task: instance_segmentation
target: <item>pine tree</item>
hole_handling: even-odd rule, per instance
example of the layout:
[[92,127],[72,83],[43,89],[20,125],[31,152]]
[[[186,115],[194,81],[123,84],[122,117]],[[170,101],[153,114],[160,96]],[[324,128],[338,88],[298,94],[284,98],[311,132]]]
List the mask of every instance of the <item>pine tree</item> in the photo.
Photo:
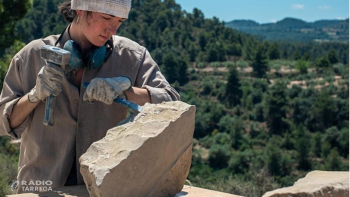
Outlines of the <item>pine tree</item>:
[[218,169],[225,168],[228,166],[228,162],[230,158],[231,155],[230,148],[227,144],[223,145],[215,144],[210,148],[209,153],[209,158],[208,158],[210,166],[215,169]]
[[278,46],[276,42],[274,43],[273,44],[269,46],[268,51],[268,55],[270,60],[272,60],[279,59],[280,57]]
[[328,59],[331,64],[335,64],[339,62],[339,60],[335,51],[335,50],[332,49],[328,54]]
[[321,68],[328,68],[331,64],[327,56],[323,56],[323,57],[317,59],[316,62],[316,67]]
[[267,58],[264,46],[262,45],[261,44],[258,48],[254,58],[253,65],[253,73],[255,77],[262,78],[266,78],[266,73],[268,70],[268,65]]
[[295,50],[293,54],[293,58],[294,60],[298,60],[302,58],[300,54],[299,50]]
[[242,144],[244,139],[243,132],[243,124],[242,120],[238,119],[236,120],[235,120],[230,130],[230,135],[232,139],[232,148],[236,149],[237,151]]
[[283,134],[284,132],[289,130],[289,125],[286,121],[287,104],[286,89],[286,84],[278,80],[277,80],[270,90],[269,91],[265,101],[266,103],[266,114],[267,126],[269,127],[271,135],[272,134]]
[[319,132],[317,133],[313,136],[312,149],[315,156],[320,157],[322,154],[322,137],[320,133]]
[[341,158],[338,152],[335,148],[331,150],[329,154],[326,158],[324,162],[324,170],[331,171],[341,171],[346,169],[343,169],[343,166]]
[[226,91],[225,96],[230,106],[235,106],[239,104],[240,104],[240,100],[242,96],[243,93],[242,92],[240,80],[238,76],[238,72],[236,67],[234,67],[230,69],[229,75],[226,87]]
[[295,131],[294,130],[295,138],[295,146],[298,153],[297,160],[298,158],[298,169],[307,170],[311,169],[311,163],[309,158],[310,146],[310,139],[308,135],[307,134],[307,130],[302,125],[298,125]]
[[163,71],[165,76],[169,83],[173,83],[177,80],[179,76],[178,75],[178,68],[177,61],[174,55],[170,52],[164,55],[162,62],[163,64],[162,71]]
[[309,112],[308,112],[310,116],[310,120],[308,123],[308,127],[313,131],[324,131],[328,128],[335,124],[336,114],[337,110],[338,112],[337,106],[334,100],[335,100],[332,96],[328,91],[323,90],[316,98]]
[[272,138],[268,144],[266,150],[267,162],[267,166],[271,174],[277,176],[282,174],[282,165],[281,161],[282,155],[280,150],[277,144],[273,142],[276,139]]

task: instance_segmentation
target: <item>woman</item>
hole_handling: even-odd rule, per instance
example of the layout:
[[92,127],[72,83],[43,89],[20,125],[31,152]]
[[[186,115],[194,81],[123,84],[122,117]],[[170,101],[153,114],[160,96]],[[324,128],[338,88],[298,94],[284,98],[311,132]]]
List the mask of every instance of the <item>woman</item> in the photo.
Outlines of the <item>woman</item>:
[[[127,19],[131,4],[131,0],[71,0],[59,6],[60,11],[70,23],[61,35],[49,36],[43,39],[34,40],[23,48],[13,59],[9,68],[0,97],[0,111],[2,116],[0,120],[0,134],[22,139],[21,144],[18,179],[19,183],[18,193],[27,192],[33,192],[30,186],[36,187],[36,181],[47,181],[44,183],[51,183],[50,187],[56,187],[68,185],[84,184],[81,174],[78,159],[92,143],[104,137],[107,130],[113,127],[126,118],[127,108],[112,101],[119,96],[124,96],[131,101],[143,106],[146,102],[155,103],[178,100],[180,96],[168,83],[146,49],[129,39],[114,35],[123,21]],[[63,69],[57,66],[53,66],[40,57],[40,49],[45,45],[52,45],[71,51],[71,62]],[[54,112],[54,126],[47,126],[43,125],[45,101],[49,95],[56,96],[56,102]],[[87,88],[82,87],[83,82],[91,82]],[[100,66],[95,62],[101,62]]]

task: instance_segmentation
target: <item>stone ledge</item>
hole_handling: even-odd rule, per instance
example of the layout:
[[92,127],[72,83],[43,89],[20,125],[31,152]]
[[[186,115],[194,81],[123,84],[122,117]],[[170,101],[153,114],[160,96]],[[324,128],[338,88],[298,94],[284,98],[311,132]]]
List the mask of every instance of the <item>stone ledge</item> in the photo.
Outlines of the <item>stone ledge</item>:
[[[54,191],[39,193],[41,194],[28,193],[20,194],[8,195],[5,197],[89,197],[89,194],[85,186],[86,185],[80,185],[78,186],[68,186],[60,188],[54,189]],[[200,188],[196,187],[190,187],[186,185],[180,193],[179,193],[174,197],[243,197],[231,194]]]
[[263,197],[349,197],[349,171],[313,171],[308,173],[305,177],[300,179],[294,183],[294,185],[290,187],[286,187],[271,191],[263,195]]

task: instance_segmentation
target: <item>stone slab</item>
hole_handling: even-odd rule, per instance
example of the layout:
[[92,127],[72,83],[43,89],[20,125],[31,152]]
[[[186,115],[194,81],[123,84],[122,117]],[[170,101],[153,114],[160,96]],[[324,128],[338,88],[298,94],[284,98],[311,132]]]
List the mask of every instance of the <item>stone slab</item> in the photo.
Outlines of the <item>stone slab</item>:
[[[41,193],[39,194],[30,193],[22,194],[8,195],[5,197],[89,197],[89,193],[84,185],[79,185],[81,186],[68,186],[60,188],[54,189],[54,191]],[[186,185],[185,185],[180,193],[176,194],[176,196],[174,197],[243,197],[241,196],[235,195],[206,189],[195,187],[190,187]]]
[[302,178],[295,182],[293,186],[289,187],[282,188],[272,191],[266,193],[263,197],[349,197],[349,172],[333,171],[312,171],[307,174],[304,178]]
[[244,197],[227,193],[210,190],[196,187],[190,187],[186,185],[185,185],[182,191],[175,196],[176,197]]

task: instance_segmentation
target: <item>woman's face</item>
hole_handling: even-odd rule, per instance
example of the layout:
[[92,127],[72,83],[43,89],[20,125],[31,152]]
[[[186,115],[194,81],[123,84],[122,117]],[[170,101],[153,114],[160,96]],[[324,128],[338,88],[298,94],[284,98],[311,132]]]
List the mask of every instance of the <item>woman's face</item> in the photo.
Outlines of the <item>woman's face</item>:
[[83,16],[85,16],[80,19],[79,23],[81,23],[82,32],[90,43],[96,46],[103,46],[106,42],[107,40],[111,38],[112,35],[114,35],[119,27],[125,19],[123,18],[117,17],[107,14],[96,12],[90,12],[90,14],[89,14],[85,11],[84,10]]

